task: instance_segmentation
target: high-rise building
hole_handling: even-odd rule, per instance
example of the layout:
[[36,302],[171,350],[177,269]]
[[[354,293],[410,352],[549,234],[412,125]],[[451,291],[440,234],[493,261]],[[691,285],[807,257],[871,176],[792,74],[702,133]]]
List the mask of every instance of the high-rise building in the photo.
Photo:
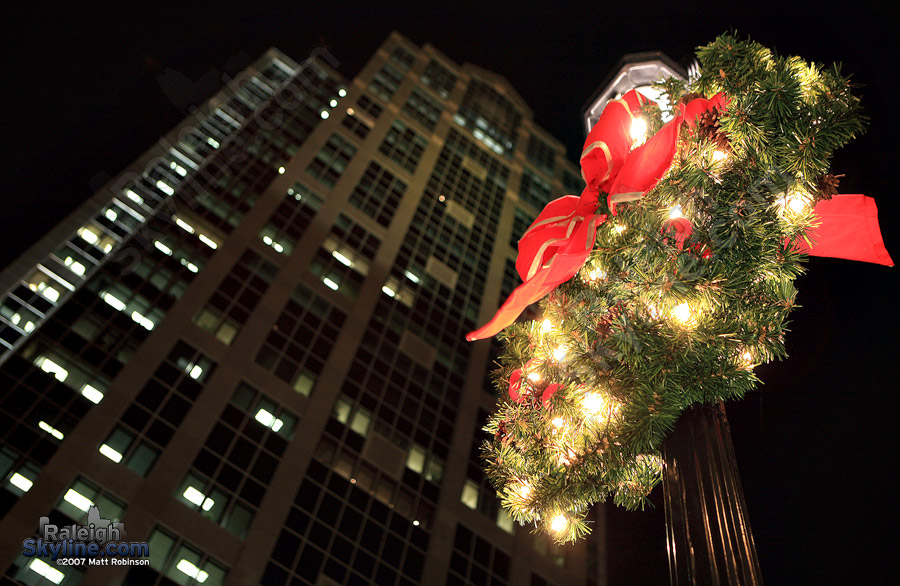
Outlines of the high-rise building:
[[[467,64],[460,67],[428,44],[421,48],[394,32],[352,82],[333,70],[324,51],[298,63],[272,48],[0,274],[0,567],[3,584],[406,585],[596,585],[605,583],[602,510],[590,540],[561,548],[509,520],[480,469],[481,428],[496,399],[489,373],[497,342],[467,343],[463,335],[485,321],[518,282],[514,266],[516,239],[551,197],[582,190],[578,168],[566,160],[563,145],[535,124],[530,109],[502,77]],[[24,538],[35,537],[41,516],[57,526],[102,519],[123,523],[129,541],[150,543],[150,566],[59,566],[22,555]]]

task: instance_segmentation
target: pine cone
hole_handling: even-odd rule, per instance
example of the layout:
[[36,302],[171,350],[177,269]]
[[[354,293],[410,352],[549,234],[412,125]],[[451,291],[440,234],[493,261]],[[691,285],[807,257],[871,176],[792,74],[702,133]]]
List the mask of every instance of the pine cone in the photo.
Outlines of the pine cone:
[[840,182],[840,178],[844,176],[843,174],[840,175],[827,174],[820,176],[817,182],[817,187],[820,197],[824,199],[828,199],[837,194]]
[[715,144],[717,149],[727,153],[731,152],[730,144],[726,135],[719,126],[719,122],[721,115],[719,109],[714,107],[704,112],[698,116],[696,125],[698,136]]
[[706,98],[703,94],[695,92],[691,93],[687,93],[681,96],[679,103],[682,104],[686,104],[694,99],[701,98]]

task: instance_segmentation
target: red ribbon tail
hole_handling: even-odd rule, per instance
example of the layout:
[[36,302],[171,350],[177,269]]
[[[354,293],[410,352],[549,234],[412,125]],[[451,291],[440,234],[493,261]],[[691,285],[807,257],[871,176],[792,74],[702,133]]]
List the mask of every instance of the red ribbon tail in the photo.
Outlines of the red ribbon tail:
[[812,247],[801,241],[795,243],[795,248],[813,256],[839,258],[874,263],[889,266],[895,265],[884,245],[877,217],[877,209],[874,199],[860,194],[836,195],[832,199],[819,202],[813,211],[820,221],[819,227],[810,230],[809,237],[814,243]]
[[526,307],[542,298],[553,289],[556,285],[548,286],[544,283],[550,275],[549,271],[539,271],[533,278],[525,282],[514,290],[489,322],[480,328],[467,334],[465,339],[472,341],[492,337],[513,323]]
[[492,319],[481,328],[467,334],[466,339],[472,341],[493,336],[514,322],[527,306],[541,299],[558,286],[572,278],[583,267],[591,252],[596,236],[596,229],[606,218],[601,215],[596,215],[580,221],[564,245],[559,248],[549,264],[543,266],[529,279],[513,291]]

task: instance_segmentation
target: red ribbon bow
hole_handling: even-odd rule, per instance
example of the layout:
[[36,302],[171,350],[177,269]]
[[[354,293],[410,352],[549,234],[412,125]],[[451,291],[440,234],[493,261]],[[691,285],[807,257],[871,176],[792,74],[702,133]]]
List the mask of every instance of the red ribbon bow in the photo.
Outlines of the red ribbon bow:
[[727,102],[721,93],[712,99],[698,98],[681,107],[679,114],[644,144],[633,149],[635,141],[631,134],[632,123],[641,113],[641,105],[654,103],[632,89],[620,99],[610,101],[587,137],[581,159],[582,172],[586,186],[580,197],[570,195],[559,198],[548,204],[520,240],[516,268],[524,283],[514,290],[488,324],[466,336],[469,341],[491,337],[512,323],[527,306],[541,299],[556,287],[572,278],[584,265],[594,245],[597,228],[608,216],[596,214],[600,191],[607,193],[609,207],[614,214],[616,203],[637,199],[653,188],[670,166],[674,157],[681,123],[686,122],[692,127],[697,115],[713,107],[724,108]]
[[[682,122],[692,130],[697,116],[710,109],[727,110],[729,99],[721,92],[710,99],[698,98],[680,106],[678,114],[645,143],[635,149],[631,131],[632,122],[641,114],[641,105],[654,103],[632,89],[620,99],[610,101],[587,137],[580,162],[586,186],[580,197],[567,195],[550,202],[520,239],[516,268],[524,283],[514,290],[489,322],[465,337],[470,341],[491,337],[513,323],[526,307],[544,297],[556,287],[572,278],[584,266],[595,242],[597,227],[608,219],[596,213],[600,191],[608,194],[608,205],[614,215],[616,203],[638,199],[654,187],[669,168],[673,160]],[[861,195],[838,195],[816,205],[814,211],[821,223],[809,233],[815,244],[811,249],[802,242],[793,244],[797,249],[815,256],[843,258],[894,266],[881,238],[874,199]],[[690,223],[686,226],[674,226],[679,250],[690,233]]]

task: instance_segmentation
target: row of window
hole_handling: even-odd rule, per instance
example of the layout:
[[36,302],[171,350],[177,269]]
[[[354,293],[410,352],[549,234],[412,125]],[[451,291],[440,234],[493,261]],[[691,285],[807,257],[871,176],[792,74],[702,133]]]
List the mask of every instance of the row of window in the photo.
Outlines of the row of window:
[[373,584],[388,586],[412,586],[420,580],[429,539],[428,533],[359,485],[314,460],[296,496],[293,506],[275,546],[261,582],[265,586],[285,585],[293,578],[292,584],[316,584],[321,574],[338,584],[358,586]]
[[249,319],[252,312],[260,301],[277,273],[277,266],[263,258],[251,249],[247,249],[222,281],[205,306],[194,316],[193,321],[201,328],[212,333],[224,344],[230,345],[242,327]]
[[[296,73],[294,95],[309,100],[312,93],[323,91],[327,74],[311,62],[297,72],[274,57],[259,74],[248,76],[233,90],[227,88],[218,95],[220,106],[181,131],[179,142],[153,161],[141,175],[123,185],[109,204],[75,232],[45,263],[24,279],[21,285],[0,299],[0,350],[12,348],[40,324],[43,318],[100,265],[166,201],[185,187],[192,208],[213,214],[205,217],[227,233],[235,225],[252,201],[244,201],[233,204],[242,208],[236,213],[221,208],[229,195],[239,199],[242,191],[257,192],[247,187],[271,181],[271,165],[263,165],[268,161],[255,161],[241,165],[242,173],[213,173],[215,165],[202,163],[213,154],[264,105],[269,105],[273,96]],[[212,175],[219,182],[240,174],[230,185],[209,185]],[[198,185],[220,188],[214,196]],[[248,132],[243,132],[259,138],[265,136],[258,129]],[[287,100],[280,100],[279,107],[289,105]],[[266,156],[270,156],[274,149],[266,147]],[[231,171],[233,166],[226,162],[223,167]],[[325,91],[336,90],[329,86]]]

